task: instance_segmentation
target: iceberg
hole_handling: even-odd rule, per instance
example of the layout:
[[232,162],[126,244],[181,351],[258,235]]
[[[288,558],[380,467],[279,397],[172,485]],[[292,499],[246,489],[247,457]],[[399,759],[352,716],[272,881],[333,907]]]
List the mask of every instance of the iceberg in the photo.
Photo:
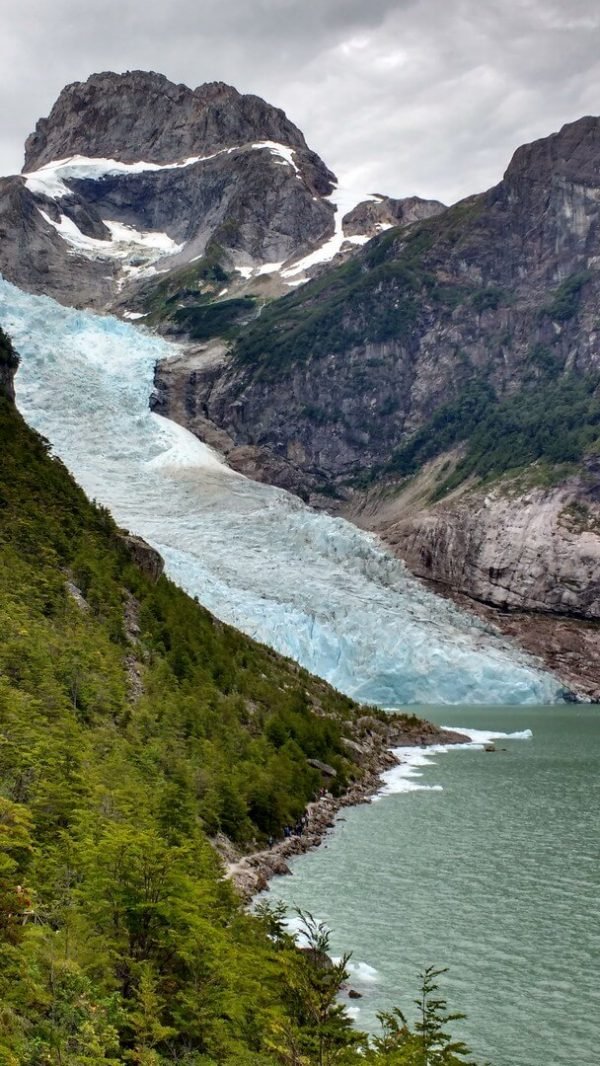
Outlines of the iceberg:
[[218,617],[291,658],[354,698],[387,707],[415,704],[513,704],[555,702],[561,694],[556,679],[473,618],[425,588],[375,538],[343,520],[316,513],[285,491],[251,481],[229,469],[217,454],[179,426],[149,411],[155,362],[179,353],[177,346],[117,318],[64,307],[50,299],[25,293],[0,278],[0,323],[10,333],[22,360],[16,382],[17,404],[30,425],[46,437],[88,495],[110,509],[118,523],[144,538],[162,554],[168,575]]

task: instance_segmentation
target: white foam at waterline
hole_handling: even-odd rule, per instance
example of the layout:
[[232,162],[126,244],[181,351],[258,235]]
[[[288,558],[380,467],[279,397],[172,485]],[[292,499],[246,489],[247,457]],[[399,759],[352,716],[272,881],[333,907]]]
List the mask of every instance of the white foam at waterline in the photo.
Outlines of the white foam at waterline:
[[393,767],[382,775],[382,786],[378,793],[371,799],[374,803],[385,796],[409,792],[422,791],[443,791],[442,786],[418,783],[415,779],[423,777],[420,768],[436,764],[430,756],[437,753],[443,753],[448,750],[445,746],[436,745],[426,748],[402,747],[393,749],[394,754],[402,761],[397,765]]
[[372,798],[372,802],[376,802],[385,796],[407,792],[424,791],[443,791],[443,786],[416,783],[415,778],[423,777],[420,768],[436,765],[432,755],[439,754],[446,754],[454,750],[481,750],[488,744],[498,739],[515,740],[527,740],[533,737],[531,729],[510,733],[453,726],[442,726],[442,728],[468,736],[469,740],[463,743],[448,745],[440,744],[417,748],[411,747],[401,747],[392,749],[394,754],[401,760],[400,764],[382,774],[382,789]]
[[454,745],[448,746],[462,748],[466,747],[483,746],[496,740],[502,739],[513,740],[525,740],[533,738],[533,734],[531,729],[527,729],[510,733],[498,731],[475,729],[470,727],[454,726],[442,726],[441,728],[465,735],[469,737],[469,744]]
[[[363,961],[354,961],[351,959],[346,966],[348,973],[354,982],[364,984],[373,984],[378,982],[379,978],[379,971],[374,967]],[[333,957],[332,960],[336,965],[341,961],[341,957]]]
[[[287,933],[294,937],[297,944],[301,947],[309,947],[309,942],[303,922],[298,913],[292,913],[286,915],[282,921]],[[319,918],[313,915],[314,921],[318,924],[323,924]]]

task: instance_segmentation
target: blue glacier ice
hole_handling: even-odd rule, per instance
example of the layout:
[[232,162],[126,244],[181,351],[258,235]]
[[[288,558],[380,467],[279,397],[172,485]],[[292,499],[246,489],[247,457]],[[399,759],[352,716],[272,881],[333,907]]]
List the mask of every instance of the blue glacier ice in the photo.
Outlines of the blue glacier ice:
[[118,319],[64,307],[47,298],[24,293],[0,278],[0,323],[11,335],[22,362],[16,380],[18,405],[28,423],[46,437],[89,496],[107,506],[120,524],[139,534],[162,553],[169,576],[223,620],[289,656],[355,698],[392,708],[411,703],[538,703],[555,701],[560,690],[556,680],[497,636],[422,586],[370,535],[344,521],[313,512],[292,495],[235,474],[189,432],[148,410],[155,362],[177,352],[176,346]]

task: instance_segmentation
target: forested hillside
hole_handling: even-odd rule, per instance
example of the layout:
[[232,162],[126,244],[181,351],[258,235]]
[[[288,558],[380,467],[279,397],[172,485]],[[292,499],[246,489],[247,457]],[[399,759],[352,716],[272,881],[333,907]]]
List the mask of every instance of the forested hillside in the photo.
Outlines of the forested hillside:
[[[219,830],[243,845],[276,833],[299,815],[322,781],[306,759],[319,758],[335,767],[340,789],[357,770],[343,755],[342,734],[349,731],[356,706],[324,684],[218,622],[158,573],[155,557],[120,534],[109,515],[89,502],[4,394],[0,397],[0,1020],[0,1065],[75,1066],[98,1063],[293,1064],[369,1062],[425,1063],[429,1049],[449,1043],[435,1034],[440,1012],[412,1034],[397,1017],[388,1019],[385,1043],[368,1049],[334,1001],[344,968],[323,969],[318,956],[300,954],[270,916],[249,917],[227,880],[208,838]],[[7,387],[16,357],[0,330],[0,362]],[[439,1062],[463,1061],[447,1049]]]

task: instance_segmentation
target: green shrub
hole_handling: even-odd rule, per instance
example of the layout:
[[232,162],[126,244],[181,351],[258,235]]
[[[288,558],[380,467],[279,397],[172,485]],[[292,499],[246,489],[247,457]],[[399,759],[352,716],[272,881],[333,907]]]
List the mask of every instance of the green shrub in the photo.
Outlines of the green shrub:
[[588,270],[571,274],[555,291],[551,302],[542,310],[555,321],[564,322],[573,318],[578,311],[582,289],[591,276]]

